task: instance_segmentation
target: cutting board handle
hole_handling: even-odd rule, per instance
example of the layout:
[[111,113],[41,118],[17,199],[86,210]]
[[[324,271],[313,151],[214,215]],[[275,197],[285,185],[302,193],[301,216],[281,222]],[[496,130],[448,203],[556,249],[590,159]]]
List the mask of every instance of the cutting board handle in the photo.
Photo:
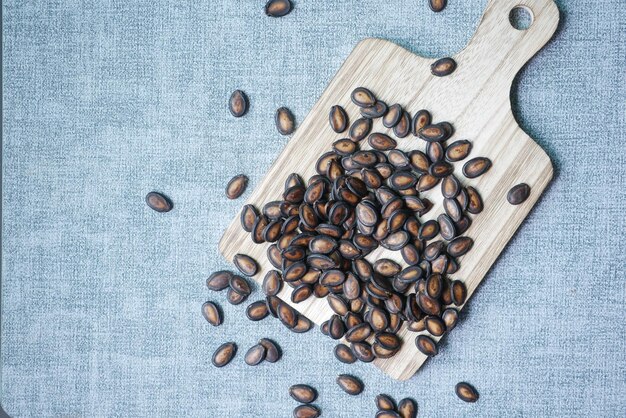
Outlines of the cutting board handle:
[[[559,20],[559,11],[553,0],[489,0],[476,32],[466,47],[455,57],[459,63],[459,69],[465,67],[468,72],[474,75],[505,77],[511,81],[528,60],[533,56],[550,40],[557,28]],[[529,11],[532,17],[532,22],[529,28],[525,30],[519,30],[513,27],[509,19],[511,11],[517,7],[522,7]],[[494,68],[489,69],[490,64],[498,69]]]

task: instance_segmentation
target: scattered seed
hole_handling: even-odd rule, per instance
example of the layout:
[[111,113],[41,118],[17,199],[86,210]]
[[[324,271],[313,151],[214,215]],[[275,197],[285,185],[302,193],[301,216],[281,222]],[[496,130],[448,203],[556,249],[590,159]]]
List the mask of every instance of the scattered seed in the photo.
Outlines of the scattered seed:
[[251,366],[255,366],[261,363],[265,359],[267,352],[266,348],[262,344],[258,344],[251,347],[244,356],[244,360],[246,364]]
[[229,110],[232,116],[239,118],[245,115],[247,111],[249,106],[249,102],[247,96],[243,91],[239,90],[235,90],[231,95],[229,102]]
[[379,410],[392,411],[396,409],[395,401],[388,395],[384,394],[380,394],[376,396],[375,401],[376,405]]
[[226,187],[226,197],[231,200],[239,198],[245,191],[248,183],[248,178],[244,175],[237,175],[231,179],[228,183]]
[[465,140],[458,140],[449,145],[446,149],[445,155],[447,160],[451,162],[461,161],[467,157],[471,151],[472,145],[469,141]]
[[262,338],[258,343],[263,346],[266,350],[265,360],[271,363],[276,363],[282,357],[282,353],[280,348],[275,342],[271,340],[266,338]]
[[233,262],[240,272],[247,276],[253,276],[257,273],[258,269],[258,265],[254,259],[247,255],[241,254],[236,254],[233,259]]
[[479,397],[478,393],[474,387],[468,383],[464,382],[459,382],[455,387],[455,391],[458,397],[462,400],[466,402],[472,403],[477,401]]
[[157,192],[151,192],[146,195],[145,201],[147,205],[155,211],[163,213],[171,211],[173,207],[173,204],[169,198],[164,195]]
[[334,353],[336,359],[343,363],[347,364],[351,364],[357,361],[356,357],[349,347],[344,344],[339,344],[335,346]]
[[336,133],[340,133],[344,132],[347,128],[349,123],[349,119],[347,114],[343,108],[343,107],[336,105],[332,106],[329,114],[329,122],[331,127]]
[[403,111],[402,115],[398,123],[394,126],[393,130],[395,135],[399,138],[405,138],[409,133],[411,129],[411,116],[407,111]]
[[426,355],[431,357],[437,355],[438,351],[437,345],[434,340],[429,337],[425,335],[420,335],[416,337],[415,343],[419,351]]
[[282,17],[290,13],[292,9],[292,4],[290,0],[269,0],[265,6],[265,15],[272,17]]
[[352,123],[350,128],[349,135],[352,141],[359,142],[365,138],[370,132],[372,128],[372,120],[367,118],[361,118]]
[[298,402],[303,403],[310,403],[314,402],[317,397],[317,393],[315,389],[310,386],[303,384],[298,384],[290,387],[289,390],[289,394],[292,398]]
[[304,405],[300,405],[296,407],[293,411],[293,418],[316,418],[321,415],[321,411],[317,407],[313,405],[306,404]]
[[228,364],[232,360],[235,355],[237,350],[237,345],[233,342],[228,342],[219,346],[214,353],[212,357],[212,364],[216,367],[222,367]]
[[467,297],[467,289],[464,283],[460,281],[456,280],[451,283],[450,290],[451,298],[453,303],[458,306],[462,305],[465,301]]
[[442,316],[441,316],[445,324],[447,331],[451,331],[456,325],[458,321],[458,311],[453,308],[449,308],[443,311]]
[[203,315],[208,322],[213,326],[217,326],[221,325],[222,321],[222,316],[220,310],[216,304],[212,302],[206,301],[202,306],[202,311]]
[[341,374],[336,378],[337,383],[340,387],[343,390],[350,395],[358,395],[362,392],[364,387],[362,382],[360,380],[353,376],[345,374]]
[[295,119],[292,113],[287,107],[282,107],[277,110],[275,116],[275,123],[278,130],[282,135],[288,135],[292,134],[295,130]]
[[251,293],[251,289],[249,283],[245,279],[240,276],[234,275],[230,276],[229,284],[230,288],[241,295],[247,296]]
[[369,107],[375,105],[376,99],[372,92],[367,89],[362,87],[358,87],[352,92],[351,97],[353,103],[360,107]]
[[530,191],[530,186],[524,183],[522,183],[515,186],[510,189],[507,195],[507,199],[510,204],[514,205],[518,205],[522,203],[529,197]]
[[374,133],[368,136],[368,141],[369,145],[374,149],[381,151],[388,151],[393,149],[397,146],[397,142],[393,139],[385,134],[379,133]]
[[[448,57],[437,60],[431,66],[431,73],[438,77],[443,77],[451,74],[456,70],[457,64],[454,59]],[[438,0],[431,0],[436,1]]]
[[364,107],[360,109],[361,116],[363,117],[372,119],[382,117],[387,113],[388,109],[387,104],[382,101],[378,100],[373,106],[368,107]]
[[401,418],[417,418],[417,403],[413,400],[409,398],[403,398],[398,404],[398,412]]
[[492,162],[488,158],[482,157],[477,157],[472,159],[465,163],[462,170],[465,177],[470,178],[475,178],[483,174],[489,170],[492,166]]
[[399,104],[395,104],[390,106],[386,115],[382,118],[383,125],[387,128],[392,128],[396,126],[399,122],[403,114],[403,109]]
[[220,291],[225,289],[229,286],[229,282],[233,274],[228,271],[223,270],[212,273],[209,277],[206,282],[207,286],[210,290],[216,291]]
[[269,311],[267,306],[265,300],[261,300],[254,302],[249,305],[246,310],[246,315],[249,320],[254,321],[258,321],[263,319],[269,315]]

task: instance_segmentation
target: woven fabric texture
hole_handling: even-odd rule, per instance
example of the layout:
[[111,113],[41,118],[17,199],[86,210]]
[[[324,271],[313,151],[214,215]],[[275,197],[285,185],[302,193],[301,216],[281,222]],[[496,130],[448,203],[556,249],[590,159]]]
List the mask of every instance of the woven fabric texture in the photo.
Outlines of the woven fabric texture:
[[[3,86],[1,404],[13,417],[288,417],[296,405],[286,391],[291,384],[308,383],[317,388],[324,417],[367,417],[375,414],[374,397],[379,393],[415,398],[424,417],[626,417],[626,221],[626,122],[626,18],[622,0],[557,0],[562,20],[554,39],[519,73],[511,94],[514,112],[521,126],[545,149],[555,163],[555,179],[480,286],[440,353],[407,382],[394,382],[369,364],[341,365],[332,356],[333,342],[315,330],[303,335],[288,333],[275,319],[252,323],[244,318],[244,306],[233,307],[204,287],[208,273],[230,266],[217,252],[218,239],[243,202],[224,199],[224,185],[235,174],[246,173],[253,189],[289,139],[276,133],[272,112],[287,105],[301,122],[356,43],[367,36],[386,38],[428,58],[453,54],[467,44],[477,25],[487,0],[451,0],[443,14],[431,13],[425,0],[359,1],[296,0],[294,12],[278,20],[263,15],[263,0],[171,1],[9,0],[3,2]],[[281,363],[246,367],[241,354],[261,337],[273,337],[285,350]],[[209,364],[214,349],[224,341],[237,341],[241,351],[230,366],[218,370]],[[252,105],[246,118],[234,119],[225,107],[230,93],[237,88],[247,91]],[[365,381],[365,392],[356,398],[341,392],[334,380],[339,372],[350,372]],[[155,189],[172,197],[176,209],[165,215],[147,209],[143,196]],[[225,325],[212,329],[200,315],[200,305],[208,299],[218,301],[224,309]],[[454,394],[455,383],[468,380],[481,392],[477,404],[462,403]]]

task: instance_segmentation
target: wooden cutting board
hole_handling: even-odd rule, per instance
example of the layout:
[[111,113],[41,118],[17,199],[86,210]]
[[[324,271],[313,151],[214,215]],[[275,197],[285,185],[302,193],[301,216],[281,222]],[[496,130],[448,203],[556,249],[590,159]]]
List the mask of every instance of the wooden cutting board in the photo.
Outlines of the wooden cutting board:
[[[420,109],[429,109],[435,121],[450,121],[457,130],[452,140],[468,139],[474,144],[470,157],[485,156],[493,160],[493,167],[484,175],[472,180],[457,176],[464,184],[474,186],[483,197],[485,210],[475,217],[466,235],[474,239],[475,245],[469,253],[460,259],[460,269],[449,277],[465,281],[470,297],[502,250],[534,205],[551,179],[554,172],[549,157],[518,125],[511,111],[510,98],[511,83],[519,70],[554,35],[559,19],[559,12],[552,0],[489,0],[478,29],[466,48],[453,57],[459,65],[452,75],[440,78],[431,75],[430,66],[434,60],[418,56],[390,42],[379,39],[365,39],[357,45],[247,202],[261,209],[266,202],[281,199],[285,178],[294,171],[306,180],[315,173],[315,162],[321,154],[330,150],[333,142],[347,134],[335,134],[328,125],[328,113],[332,105],[338,104],[344,107],[353,121],[359,118],[359,109],[349,100],[352,89],[361,86],[368,88],[380,99],[389,104],[399,103],[412,115]],[[238,212],[220,240],[219,249],[229,262],[236,253],[248,254],[259,262],[261,269],[254,279],[260,283],[268,270],[273,268],[266,256],[267,244],[255,244],[241,226]],[[410,378],[427,358],[415,348],[414,339],[417,334],[404,328],[399,333],[405,342],[397,356],[385,360],[377,359],[374,364],[394,379],[404,380]],[[319,325],[330,317],[332,312],[325,299],[310,298],[300,304],[292,304],[289,296],[292,289],[286,285],[278,296]],[[518,5],[532,12],[533,22],[529,29],[522,31],[513,28],[509,21],[510,10]],[[531,186],[531,196],[520,206],[509,205],[505,197],[512,186],[524,182]],[[440,186],[421,194],[430,199],[435,205],[421,220],[434,219],[442,212]],[[411,135],[398,141],[398,148],[403,150],[424,149],[425,142]],[[390,258],[406,266],[399,253],[386,250],[381,247],[366,257],[371,261],[381,258]],[[380,118],[375,120],[372,132],[384,132],[395,138],[391,130],[384,128]],[[461,173],[463,161],[455,164],[455,173]],[[362,149],[370,148],[365,139],[361,144]]]

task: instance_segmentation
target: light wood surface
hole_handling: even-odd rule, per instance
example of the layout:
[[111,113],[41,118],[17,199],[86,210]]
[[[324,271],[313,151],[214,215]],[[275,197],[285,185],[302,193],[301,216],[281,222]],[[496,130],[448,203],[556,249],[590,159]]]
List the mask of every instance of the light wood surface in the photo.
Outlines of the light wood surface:
[[[389,104],[399,103],[413,115],[420,109],[429,109],[435,121],[450,121],[457,130],[452,140],[468,139],[474,144],[470,157],[485,156],[493,160],[493,168],[483,176],[470,180],[460,175],[463,161],[455,163],[455,171],[461,181],[476,188],[484,199],[485,210],[475,217],[466,235],[474,239],[475,245],[469,253],[460,259],[460,270],[449,277],[465,281],[470,297],[511,237],[529,212],[551,179],[553,171],[549,157],[518,125],[512,114],[510,102],[511,83],[519,70],[552,36],[558,24],[559,12],[552,0],[490,0],[475,34],[465,49],[454,56],[459,68],[451,75],[441,78],[431,76],[430,65],[434,60],[418,56],[390,42],[379,39],[365,39],[356,46],[325,91],[248,200],[259,209],[267,202],[281,198],[285,177],[294,171],[306,179],[315,174],[315,162],[321,154],[331,149],[332,142],[348,134],[335,134],[328,125],[328,112],[332,105],[341,104],[354,122],[359,116],[358,108],[350,101],[350,94],[354,88],[361,86],[368,88],[379,98]],[[219,249],[229,262],[237,252],[247,254],[259,261],[261,269],[254,279],[261,283],[266,272],[273,268],[266,257],[267,244],[254,244],[249,235],[241,228],[238,212],[220,240]],[[426,359],[413,344],[416,334],[403,328],[399,333],[405,342],[399,353],[390,359],[376,360],[374,364],[394,379],[407,380],[418,370]],[[289,295],[292,289],[286,285],[278,296],[319,325],[330,317],[332,312],[325,299],[312,298],[299,304],[291,304]],[[518,4],[527,7],[534,17],[532,26],[524,31],[515,30],[509,23],[509,11]],[[511,187],[523,182],[531,185],[531,194],[527,201],[518,206],[509,205],[505,196]],[[422,220],[435,218],[442,212],[440,187],[421,194],[433,201],[434,207]],[[414,149],[424,150],[425,142],[410,135],[398,141],[398,148],[407,151]],[[399,253],[379,248],[366,258],[372,261],[381,258],[390,258],[405,265]],[[373,132],[393,133],[378,118],[374,123]],[[362,149],[368,149],[367,140],[361,142]]]

